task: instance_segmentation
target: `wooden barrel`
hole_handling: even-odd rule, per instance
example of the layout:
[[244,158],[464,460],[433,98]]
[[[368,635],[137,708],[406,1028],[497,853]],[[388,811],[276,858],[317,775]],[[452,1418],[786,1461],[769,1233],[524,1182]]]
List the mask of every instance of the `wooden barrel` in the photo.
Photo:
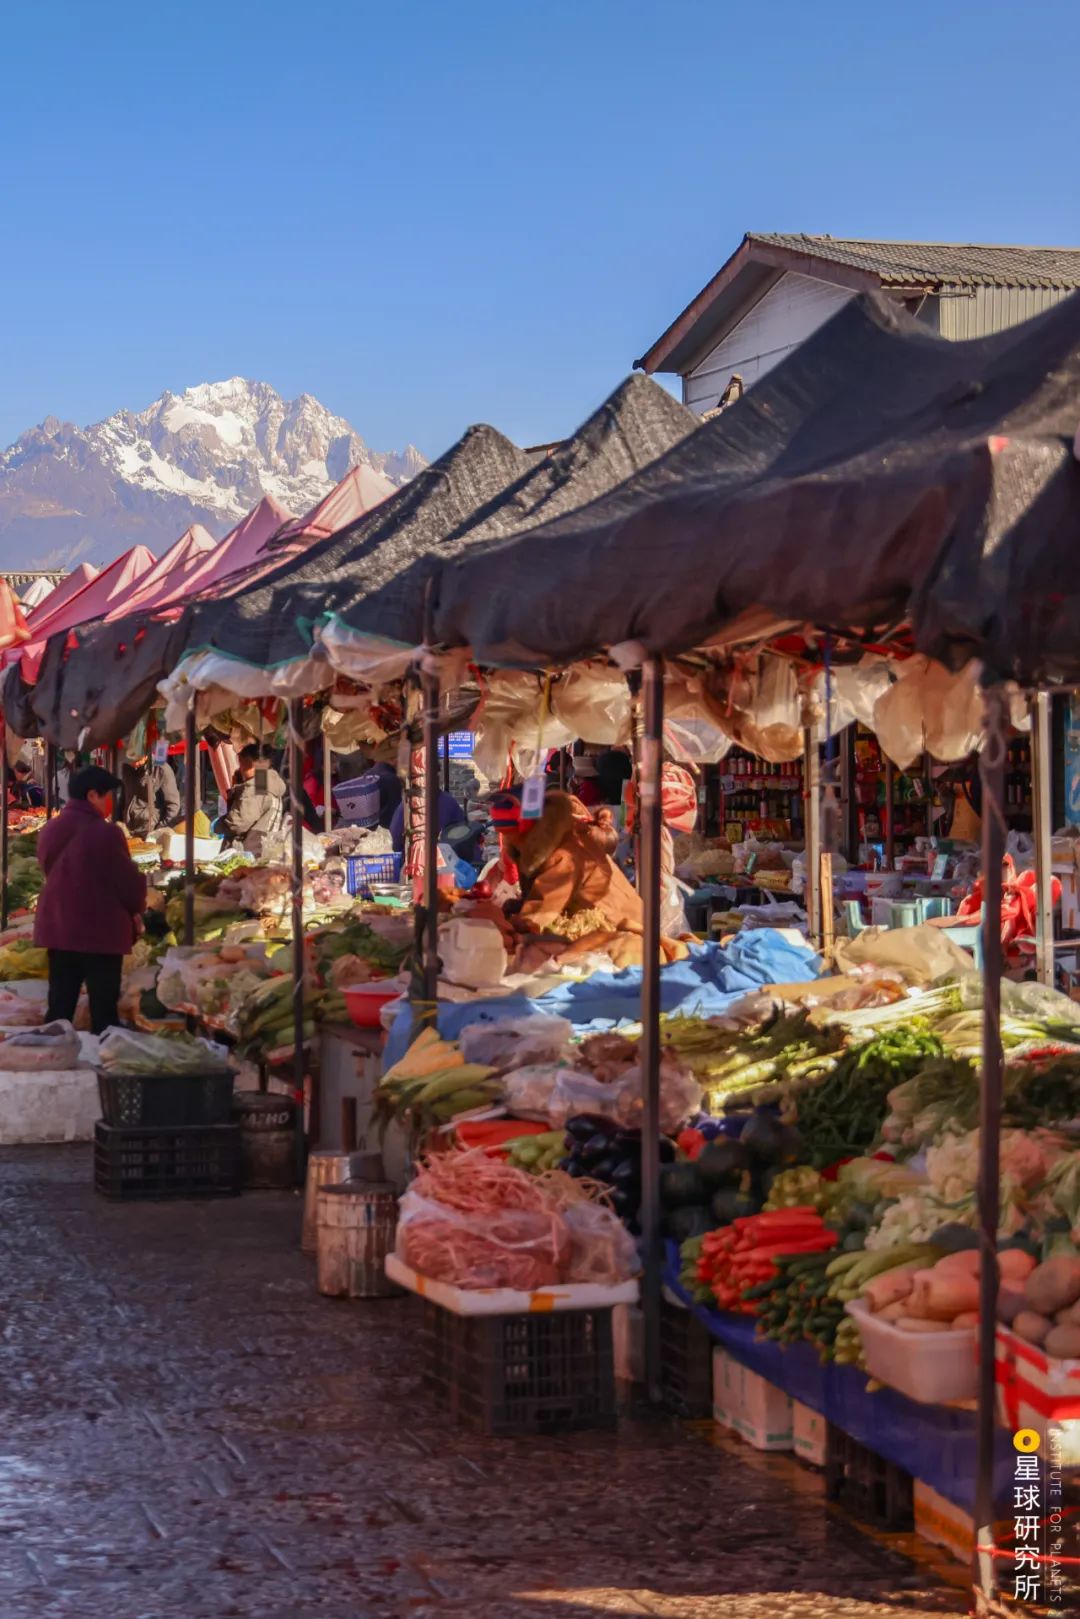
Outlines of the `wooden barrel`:
[[317,1285],[320,1293],[333,1297],[366,1298],[393,1296],[398,1290],[385,1274],[385,1259],[394,1246],[397,1221],[397,1193],[390,1184],[357,1181],[320,1188],[317,1198]]

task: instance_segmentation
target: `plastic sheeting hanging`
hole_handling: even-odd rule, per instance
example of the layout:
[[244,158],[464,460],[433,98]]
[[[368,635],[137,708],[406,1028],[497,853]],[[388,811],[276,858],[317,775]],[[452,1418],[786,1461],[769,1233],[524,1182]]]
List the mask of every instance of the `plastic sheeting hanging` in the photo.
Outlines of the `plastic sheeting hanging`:
[[703,682],[703,697],[709,715],[736,743],[769,762],[784,762],[800,757],[802,752],[802,707],[796,670],[790,659],[762,655],[755,658],[737,659],[722,668],[709,671]]
[[576,733],[550,714],[546,714],[540,731],[543,685],[536,675],[502,670],[486,682],[480,704],[473,721],[475,739],[473,759],[477,769],[489,779],[498,780],[504,773],[512,747],[517,770],[525,777],[534,772],[540,752],[569,746],[576,738]]
[[956,674],[920,654],[893,666],[894,682],[874,703],[873,726],[884,752],[900,769],[907,769],[927,750],[934,759],[944,762],[964,759],[980,746],[983,726],[983,701],[977,681],[981,666],[973,660]]
[[629,744],[631,732],[630,699],[625,679],[618,671],[578,666],[572,668],[552,687],[551,710],[553,717],[570,731],[572,737],[591,744],[625,746]]
[[702,693],[702,682],[693,676],[682,679],[669,677],[665,682],[664,731],[665,751],[676,761],[697,765],[716,764],[724,758],[733,744],[731,736],[717,726],[706,708]]

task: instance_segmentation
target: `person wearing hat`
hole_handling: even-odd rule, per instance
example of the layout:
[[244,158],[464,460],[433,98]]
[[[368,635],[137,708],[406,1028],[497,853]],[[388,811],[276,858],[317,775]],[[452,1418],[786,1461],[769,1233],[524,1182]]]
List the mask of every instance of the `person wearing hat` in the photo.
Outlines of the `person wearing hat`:
[[91,766],[72,773],[67,805],[39,834],[37,856],[46,879],[35,914],[34,944],[48,951],[49,993],[46,1021],[73,1020],[84,983],[89,997],[92,1031],[98,1035],[117,1022],[122,962],[143,930],[142,915],[146,905],[146,880],[131,858],[122,829],[110,820],[120,780],[101,767]]

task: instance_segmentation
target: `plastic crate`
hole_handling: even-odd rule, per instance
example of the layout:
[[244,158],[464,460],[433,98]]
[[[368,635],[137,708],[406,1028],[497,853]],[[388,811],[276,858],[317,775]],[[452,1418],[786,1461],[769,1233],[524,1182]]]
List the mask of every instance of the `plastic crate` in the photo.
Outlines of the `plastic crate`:
[[711,1417],[713,1410],[713,1343],[709,1333],[693,1313],[662,1295],[660,1322],[661,1354],[661,1383],[665,1403],[680,1416],[694,1419]]
[[437,1394],[443,1407],[459,1422],[489,1435],[525,1435],[614,1426],[616,1419],[612,1318],[612,1307],[494,1316],[461,1316],[421,1299],[420,1362],[424,1383]]
[[838,1502],[855,1517],[870,1526],[889,1532],[911,1531],[914,1527],[914,1489],[912,1477],[830,1423],[826,1435],[825,1480],[827,1500]]
[[346,857],[346,890],[352,897],[367,890],[374,884],[391,884],[399,882],[404,858],[403,853],[386,853],[375,855],[352,855]]
[[130,1129],[165,1127],[211,1126],[230,1123],[234,1076],[229,1070],[184,1075],[140,1074],[119,1074],[99,1068],[97,1074],[103,1123],[112,1127]]
[[94,1186],[97,1193],[112,1200],[144,1200],[234,1195],[239,1191],[239,1126],[225,1125],[176,1129],[118,1129],[99,1121],[95,1128],[94,1155]]

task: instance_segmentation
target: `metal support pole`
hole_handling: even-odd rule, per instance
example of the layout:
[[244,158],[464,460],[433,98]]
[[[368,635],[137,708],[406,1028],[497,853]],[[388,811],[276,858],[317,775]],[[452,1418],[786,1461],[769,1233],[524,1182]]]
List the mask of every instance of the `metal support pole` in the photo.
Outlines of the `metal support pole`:
[[196,803],[197,739],[195,707],[193,700],[188,707],[185,719],[185,756],[184,801],[185,832],[184,839],[184,943],[189,947],[194,944],[195,918],[195,827]]
[[46,804],[47,816],[50,817],[56,813],[58,807],[57,802],[56,746],[49,741],[46,745]]
[[895,788],[895,768],[892,761],[886,757],[885,766],[885,817],[883,829],[885,848],[885,866],[888,871],[894,870],[895,858],[895,821],[894,810]]
[[[292,846],[292,880],[291,909],[293,952],[293,1000],[294,1056],[293,1063],[294,1091],[297,1103],[296,1175],[297,1184],[303,1184],[305,1169],[304,1101],[305,1091],[304,1016],[303,834],[303,815],[301,797],[302,771],[301,704],[297,698],[288,703],[288,776]],[[311,1101],[311,1133],[314,1142],[317,1133],[318,1111],[313,1079]]]
[[984,900],[982,919],[983,981],[983,1048],[977,1198],[981,1249],[975,1531],[976,1549],[974,1573],[976,1612],[987,1612],[995,1594],[994,1522],[995,1340],[999,1278],[997,1255],[1000,1191],[1000,1125],[1003,1059],[1000,1026],[1002,959],[1001,930],[1002,870],[1006,833],[1003,804],[1009,704],[1000,685],[985,691],[985,743],[979,760],[982,789],[982,865]]
[[323,790],[324,804],[323,808],[324,826],[324,833],[329,834],[332,830],[333,806],[333,772],[332,749],[324,732],[323,739]]
[[438,832],[439,764],[438,729],[440,691],[438,675],[432,670],[424,669],[421,674],[423,713],[423,824],[424,844],[423,887],[424,927],[423,946],[425,1021],[436,1023],[439,974],[438,937]]
[[445,734],[442,739],[441,744],[442,768],[442,788],[444,792],[450,793],[450,774],[451,760],[449,735]]
[[8,891],[9,875],[9,789],[11,768],[8,755],[6,734],[0,744],[0,867],[0,927],[7,929],[9,917],[9,895]]
[[803,727],[805,870],[807,923],[810,942],[816,948],[820,946],[822,935],[822,898],[820,882],[821,821],[820,769],[818,747],[811,727]]
[[1037,915],[1036,930],[1036,973],[1039,982],[1053,988],[1055,981],[1055,965],[1052,886],[1052,794],[1051,771],[1052,758],[1050,696],[1041,691],[1033,697],[1031,704],[1031,748]]
[[[107,769],[113,777],[119,779],[120,775],[119,760],[119,746],[115,744],[109,748],[107,755]],[[113,809],[111,818],[113,822],[119,821],[121,816],[121,793],[113,793]],[[124,813],[127,813],[127,806],[123,805]]]
[[639,883],[644,913],[641,1062],[643,1085],[642,1152],[642,1207],[641,1218],[644,1270],[645,1373],[649,1401],[659,1404],[662,1399],[660,1320],[662,1259],[659,1198],[660,1088],[660,951],[662,790],[663,661],[654,655],[644,663],[642,692],[644,725],[639,775],[639,831],[641,856]]

